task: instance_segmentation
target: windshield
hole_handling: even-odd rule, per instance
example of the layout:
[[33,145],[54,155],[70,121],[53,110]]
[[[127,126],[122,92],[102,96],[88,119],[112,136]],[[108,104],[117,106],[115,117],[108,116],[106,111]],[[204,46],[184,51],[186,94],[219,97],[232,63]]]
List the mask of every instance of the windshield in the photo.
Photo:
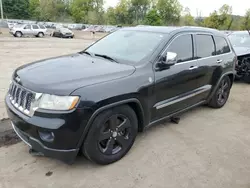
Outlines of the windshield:
[[61,32],[72,32],[67,28],[60,28]]
[[234,33],[236,34],[232,34],[228,36],[229,39],[233,46],[240,47],[249,47],[250,49],[250,35],[247,33],[238,33],[240,34]]
[[137,62],[141,60],[153,52],[154,50],[160,43],[163,39],[165,34],[159,33],[147,32],[137,31],[119,30],[105,37],[88,48],[85,50],[93,54],[99,54],[104,55],[120,60],[130,61],[133,62]]

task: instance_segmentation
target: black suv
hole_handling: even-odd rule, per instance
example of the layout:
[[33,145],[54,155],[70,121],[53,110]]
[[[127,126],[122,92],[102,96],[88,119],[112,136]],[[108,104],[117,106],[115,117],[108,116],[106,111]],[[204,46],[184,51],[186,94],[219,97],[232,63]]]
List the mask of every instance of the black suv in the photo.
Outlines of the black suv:
[[16,132],[23,141],[31,147],[30,152],[60,159],[68,163],[73,162],[78,153],[82,153],[90,160],[100,164],[107,164],[115,162],[125,156],[132,146],[138,133],[162,120],[175,117],[182,112],[199,105],[206,104],[215,108],[221,108],[227,101],[235,75],[236,56],[227,38],[220,32],[213,29],[194,27],[162,27],[147,26],[141,27],[123,28],[106,36],[79,53],[44,60],[22,66],[14,71],[11,84],[5,100],[9,117]]

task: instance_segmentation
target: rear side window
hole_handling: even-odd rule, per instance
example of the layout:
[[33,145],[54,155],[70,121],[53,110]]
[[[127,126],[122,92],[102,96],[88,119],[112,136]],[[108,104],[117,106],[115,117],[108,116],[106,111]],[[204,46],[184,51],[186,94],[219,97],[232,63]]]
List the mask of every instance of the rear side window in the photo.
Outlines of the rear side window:
[[39,25],[40,28],[42,29],[46,29],[43,25]]
[[213,39],[211,35],[206,35],[200,34],[202,35],[196,35],[196,40],[197,52],[197,56],[198,58],[202,58],[209,57],[215,55],[215,47]]
[[38,29],[40,28],[36,25],[32,25],[32,28],[34,29]]
[[168,48],[167,52],[172,52],[177,53],[177,63],[188,61],[189,61],[193,59],[193,45],[192,38],[191,34],[186,34],[188,35],[183,35],[179,36],[175,39],[173,41]]
[[215,36],[214,38],[216,46],[216,54],[218,55],[230,52],[230,48],[226,40],[224,39],[226,38],[220,37]]

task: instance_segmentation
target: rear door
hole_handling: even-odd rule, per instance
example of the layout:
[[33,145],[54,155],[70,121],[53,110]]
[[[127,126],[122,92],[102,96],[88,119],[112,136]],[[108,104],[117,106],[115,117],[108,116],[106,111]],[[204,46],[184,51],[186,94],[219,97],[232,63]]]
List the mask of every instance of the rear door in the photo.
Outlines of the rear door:
[[37,35],[40,31],[40,27],[39,29],[38,25],[34,24],[32,26],[32,35]]
[[[226,61],[230,61],[230,59],[226,60],[225,57],[227,56],[226,54],[230,53],[230,49],[225,39],[221,36],[214,36],[210,34],[196,34],[195,37],[195,45],[196,47],[195,56],[198,61],[200,79],[199,80],[199,86],[203,86],[207,85],[212,87],[222,75],[223,67],[226,62]],[[231,57],[231,56],[229,58],[233,59]]]
[[212,87],[212,79],[214,70],[216,69],[217,63],[216,51],[215,44],[212,34],[195,34],[195,59],[197,59],[199,70],[199,74],[198,76],[200,77],[199,82],[197,82],[198,87],[207,86]]
[[228,42],[224,36],[214,36],[214,40],[216,45],[216,62],[214,66],[215,67],[213,75],[213,85],[215,82],[216,84],[218,80],[215,78],[221,77],[223,73],[223,70],[226,70],[226,67],[232,65],[232,61],[236,60],[235,59],[235,55],[231,50]]

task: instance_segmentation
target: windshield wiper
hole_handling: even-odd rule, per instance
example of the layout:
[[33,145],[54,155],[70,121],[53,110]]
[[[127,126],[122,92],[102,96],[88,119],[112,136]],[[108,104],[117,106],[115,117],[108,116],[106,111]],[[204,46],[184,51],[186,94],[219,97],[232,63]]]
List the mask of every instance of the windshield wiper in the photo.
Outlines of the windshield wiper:
[[96,56],[103,57],[104,58],[115,62],[118,63],[118,61],[111,57],[106,55],[98,54],[93,54]]
[[91,57],[95,56],[91,53],[86,51],[82,51],[78,53],[82,54],[86,54],[91,56]]

